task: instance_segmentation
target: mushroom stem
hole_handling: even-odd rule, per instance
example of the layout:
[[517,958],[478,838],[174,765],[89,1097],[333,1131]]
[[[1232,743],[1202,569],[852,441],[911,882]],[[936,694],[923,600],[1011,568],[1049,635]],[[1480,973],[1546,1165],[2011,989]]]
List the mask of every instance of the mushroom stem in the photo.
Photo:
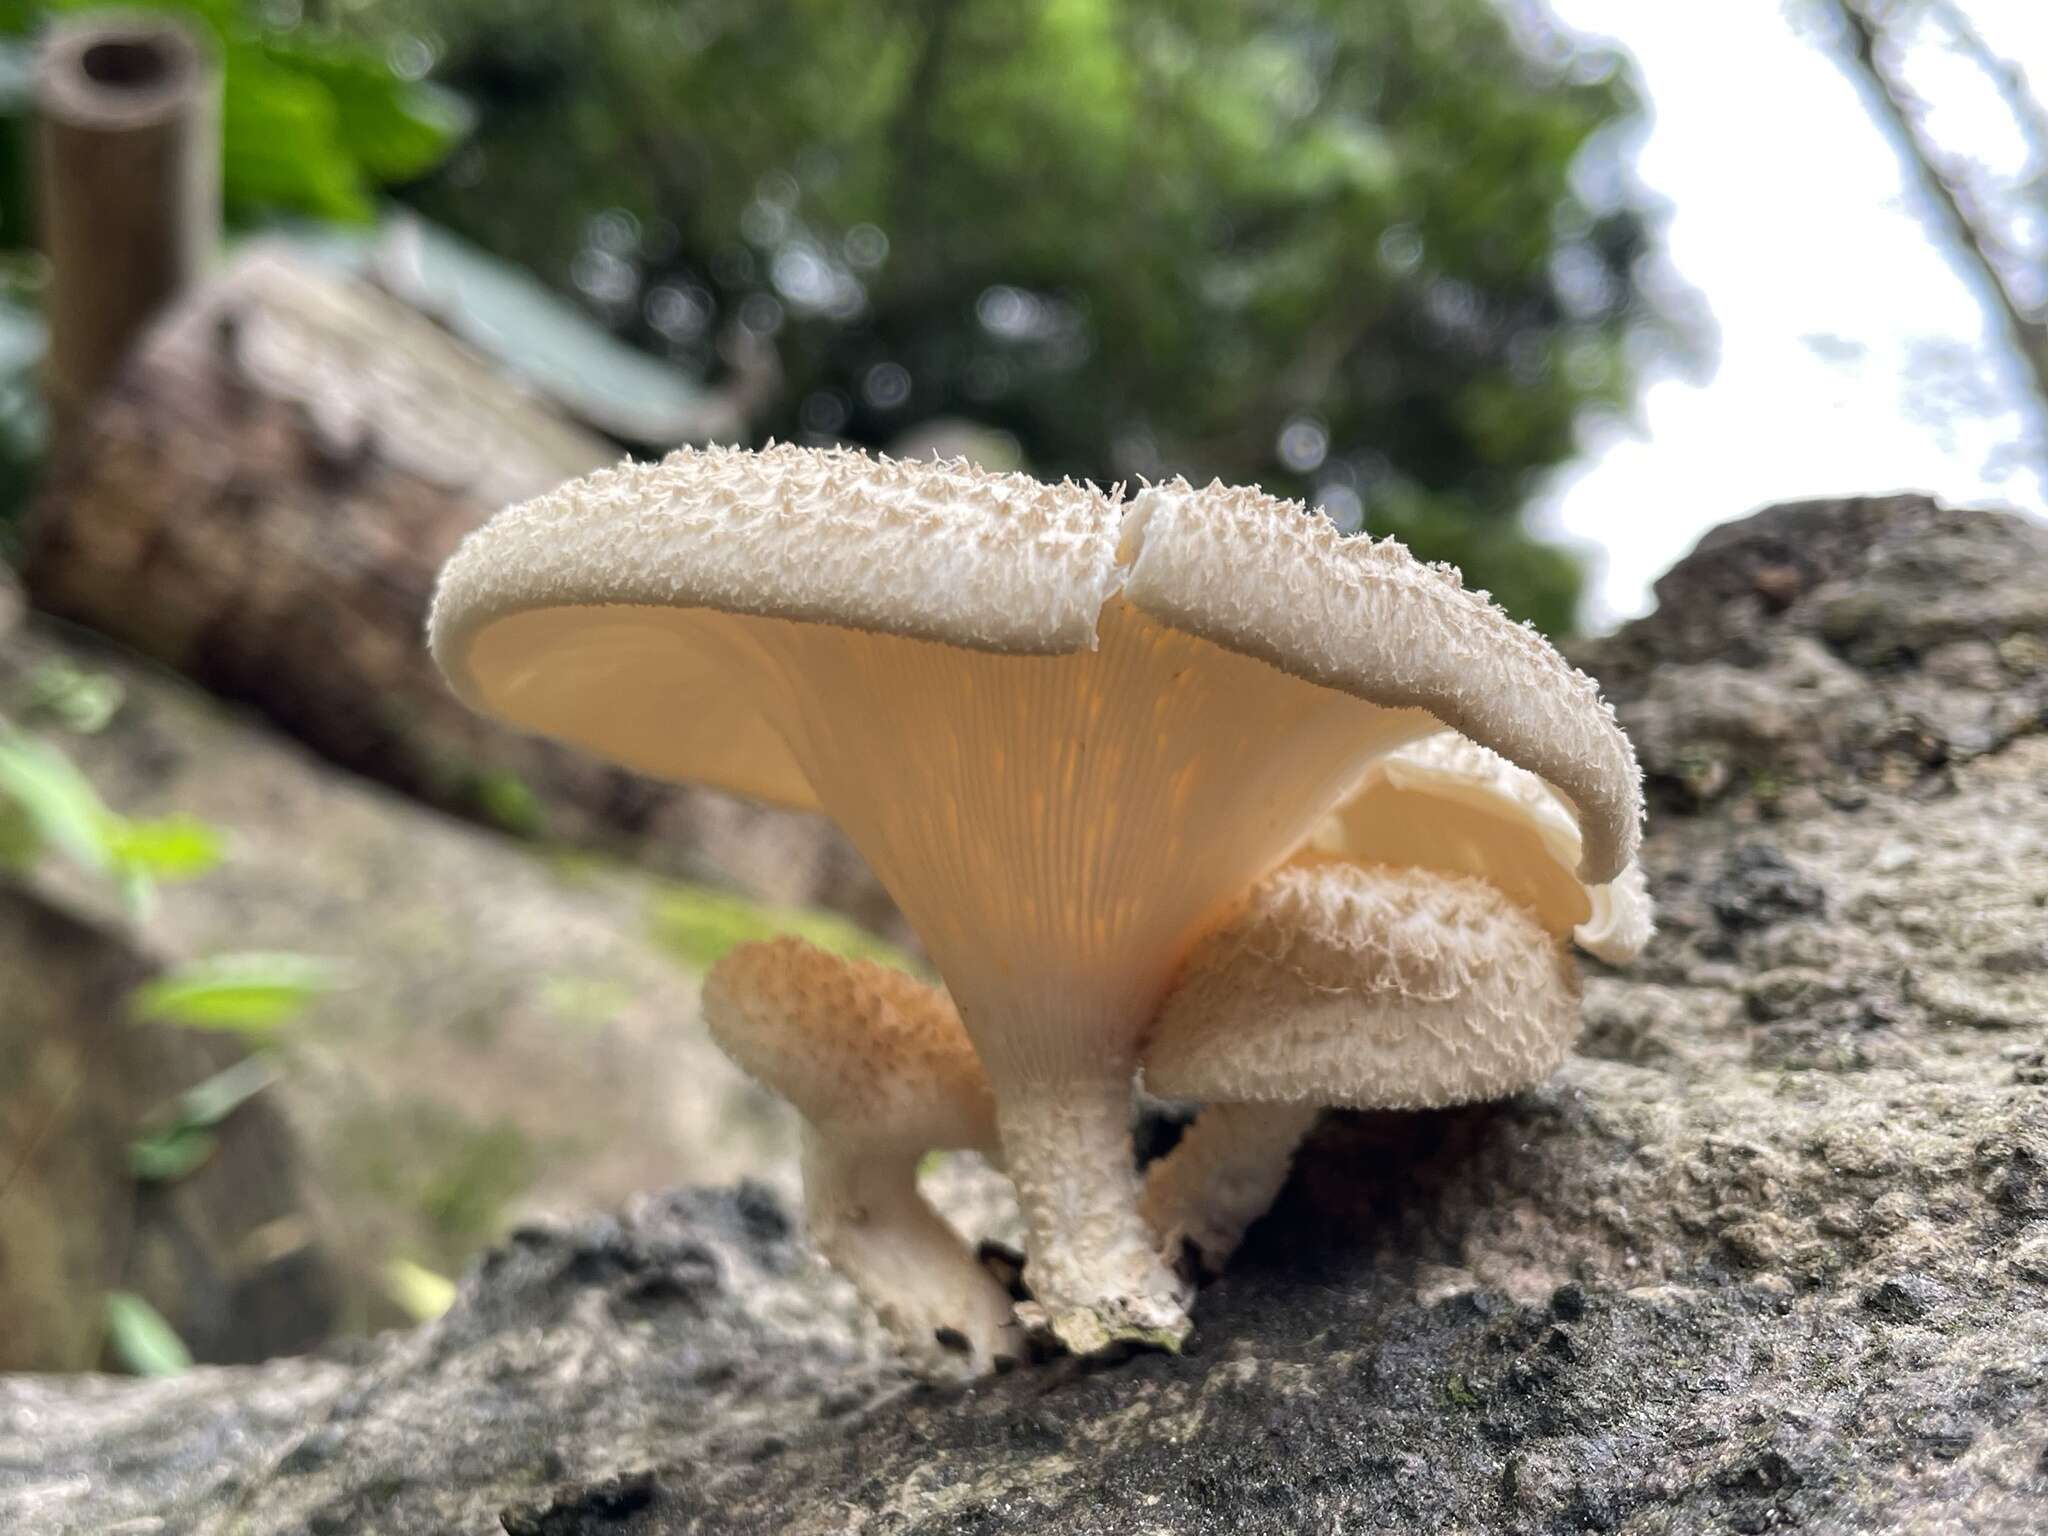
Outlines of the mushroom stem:
[[899,1148],[858,1154],[806,1125],[803,1132],[801,1158],[807,1221],[815,1245],[874,1308],[905,1354],[926,1370],[952,1365],[967,1374],[984,1374],[1006,1358],[1014,1363],[1024,1354],[1009,1295],[919,1192],[916,1182],[918,1153]]
[[1310,1102],[1294,1103],[1219,1103],[1204,1108],[1169,1154],[1152,1165],[1145,1180],[1141,1208],[1164,1256],[1178,1262],[1185,1245],[1191,1245],[1204,1272],[1220,1274],[1252,1223],[1267,1211],[1285,1184],[1298,1146],[1319,1119],[1321,1106]]
[[1177,1348],[1189,1330],[1190,1287],[1165,1268],[1138,1209],[1139,1192],[1131,1130],[1131,1072],[1115,1075],[997,1087],[997,1121],[1006,1164],[1031,1231],[1025,1281],[1036,1299],[1034,1313],[1064,1346],[1078,1354],[1094,1353],[1120,1341]]

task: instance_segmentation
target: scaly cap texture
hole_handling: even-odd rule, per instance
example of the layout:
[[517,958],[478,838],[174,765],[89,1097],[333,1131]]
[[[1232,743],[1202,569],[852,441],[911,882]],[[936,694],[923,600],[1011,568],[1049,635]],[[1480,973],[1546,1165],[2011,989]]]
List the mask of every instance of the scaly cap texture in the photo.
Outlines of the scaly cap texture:
[[814,1127],[840,1141],[889,1143],[924,1148],[993,1148],[995,1141],[993,1100],[986,1075],[945,992],[891,967],[830,954],[793,937],[743,944],[725,954],[704,978],[702,1011],[713,1039],[746,1072],[790,1102]]
[[443,570],[428,624],[434,654],[457,692],[482,705],[464,658],[467,639],[496,619],[539,608],[617,605],[707,609],[933,639],[974,649],[1035,654],[1062,653],[1091,645],[1098,614],[1120,578],[1115,553],[1121,508],[1093,486],[1045,483],[1024,474],[983,472],[962,461],[907,461],[850,450],[773,445],[763,449],[683,448],[655,464],[627,463],[583,477],[500,513],[464,542]]
[[1414,870],[1313,861],[1288,865],[1257,887],[1244,911],[1196,950],[1156,1021],[1143,1057],[1147,1088],[1164,1096],[1222,1102],[1274,1102],[1391,1109],[1432,1107],[1497,1097],[1541,1081],[1560,1065],[1579,1029],[1578,986],[1569,956],[1529,913],[1483,881]]

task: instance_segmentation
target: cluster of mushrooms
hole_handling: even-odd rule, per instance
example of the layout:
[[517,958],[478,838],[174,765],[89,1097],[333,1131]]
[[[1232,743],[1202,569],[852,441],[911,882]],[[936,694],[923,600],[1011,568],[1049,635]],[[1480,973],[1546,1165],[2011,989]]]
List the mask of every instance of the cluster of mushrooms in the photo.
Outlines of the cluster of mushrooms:
[[[705,1019],[726,1052],[802,1112],[805,1198],[813,1240],[868,1298],[911,1359],[932,1372],[991,1369],[1023,1356],[1028,1332],[1086,1354],[1131,1340],[1173,1347],[1188,1333],[1193,1269],[1217,1270],[1282,1186],[1295,1148],[1323,1107],[1422,1108],[1507,1095],[1552,1073],[1578,1030],[1578,984],[1569,944],[1620,963],[1648,939],[1650,906],[1634,863],[1642,807],[1635,756],[1593,683],[1456,574],[1253,490],[1156,483],[1131,496],[942,463],[781,446],[690,451],[596,473],[502,513],[464,542],[443,571],[430,624],[433,653],[454,689],[476,708],[645,773],[826,813],[863,853],[921,939],[944,987],[785,939],[735,949],[706,978]],[[1028,1232],[1025,1303],[921,1198],[915,1176],[927,1151],[982,1150],[1013,1180]],[[1173,1153],[1138,1175],[1129,1126],[1139,1077],[1151,1093],[1204,1106]]]

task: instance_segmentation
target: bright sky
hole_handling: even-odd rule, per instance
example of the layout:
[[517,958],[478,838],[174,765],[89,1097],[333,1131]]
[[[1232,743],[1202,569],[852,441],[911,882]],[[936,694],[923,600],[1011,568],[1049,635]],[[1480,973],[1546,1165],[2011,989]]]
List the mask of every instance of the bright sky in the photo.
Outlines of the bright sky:
[[[1704,296],[1719,331],[1718,366],[1703,384],[1665,375],[1647,383],[1635,421],[1588,431],[1586,460],[1562,475],[1533,513],[1538,528],[1600,547],[1605,563],[1589,589],[1586,624],[1601,629],[1651,606],[1649,585],[1711,526],[1778,499],[1923,488],[1956,503],[2010,506],[2048,516],[2048,482],[2024,442],[2048,428],[1971,285],[1930,238],[1897,156],[1837,64],[1796,31],[1778,0],[1678,5],[1665,0],[1552,0],[1553,10],[1572,28],[1614,38],[1636,59],[1655,118],[1636,165],[1641,179],[1674,206],[1666,237],[1672,265]],[[1986,41],[2025,67],[2037,93],[2048,89],[2048,0],[1965,0]],[[1944,140],[1992,164],[2017,166],[2022,151],[1987,86],[1959,93],[1940,122]]]

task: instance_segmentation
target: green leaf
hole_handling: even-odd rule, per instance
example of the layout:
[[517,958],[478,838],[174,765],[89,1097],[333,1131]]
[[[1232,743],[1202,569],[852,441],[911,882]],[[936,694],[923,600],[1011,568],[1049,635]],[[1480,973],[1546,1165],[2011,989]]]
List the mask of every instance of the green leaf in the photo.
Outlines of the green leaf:
[[0,800],[10,801],[24,814],[39,844],[51,847],[92,873],[112,874],[116,861],[108,835],[113,819],[90,784],[63,753],[46,742],[0,726]]
[[108,835],[115,858],[124,866],[158,879],[174,881],[192,878],[210,871],[221,861],[223,838],[219,830],[194,817],[180,815],[161,819],[141,821],[117,820]]
[[129,1168],[134,1177],[143,1182],[170,1183],[186,1177],[204,1164],[218,1147],[217,1138],[208,1130],[187,1126],[176,1126],[135,1138],[129,1145]]
[[410,1316],[421,1322],[431,1321],[446,1312],[456,1297],[457,1287],[450,1279],[404,1258],[395,1258],[387,1263],[383,1272],[384,1288],[393,1301]]
[[31,867],[42,850],[42,842],[31,820],[19,806],[8,800],[0,799],[0,871],[21,872]]
[[182,1093],[175,1104],[176,1123],[185,1129],[214,1128],[236,1109],[277,1080],[279,1072],[274,1056],[259,1051],[234,1063]]
[[139,1296],[126,1291],[112,1291],[106,1296],[105,1307],[110,1342],[117,1359],[135,1375],[156,1377],[180,1374],[194,1365],[189,1350],[161,1314]]
[[273,38],[266,43],[267,56],[274,63],[323,86],[334,106],[336,143],[372,178],[381,182],[409,181],[430,171],[469,130],[474,117],[464,100],[441,87],[398,78],[377,51],[325,40],[308,42],[295,38]]
[[219,862],[219,833],[194,818],[181,816],[151,821],[131,821],[108,810],[91,784],[62,751],[50,743],[0,724],[0,866],[25,867],[44,849],[53,849],[90,873],[115,881],[132,911],[146,916],[152,902],[152,878],[183,879],[202,873]]
[[212,1131],[236,1109],[277,1080],[277,1064],[270,1054],[259,1052],[240,1060],[181,1093],[164,1111],[156,1115],[129,1147],[130,1169],[139,1180],[169,1183],[191,1174],[211,1156],[218,1143]]
[[300,212],[344,222],[364,222],[373,215],[369,189],[360,167],[342,146],[336,103],[318,81],[274,63],[262,44],[232,41],[224,50],[225,80],[222,111],[224,199],[236,217],[245,219],[276,211]]
[[82,734],[97,734],[110,723],[122,703],[125,692],[119,680],[108,674],[88,671],[63,660],[52,660],[36,668],[29,681],[28,714],[50,718],[66,729]]
[[297,1016],[309,1003],[339,985],[340,977],[329,961],[293,953],[243,953],[218,955],[185,964],[139,987],[130,999],[130,1014],[138,1020],[258,1037],[269,1036]]
[[478,772],[470,787],[471,798],[482,815],[494,825],[517,836],[536,837],[544,829],[545,815],[541,801],[529,785],[516,774],[498,769]]

